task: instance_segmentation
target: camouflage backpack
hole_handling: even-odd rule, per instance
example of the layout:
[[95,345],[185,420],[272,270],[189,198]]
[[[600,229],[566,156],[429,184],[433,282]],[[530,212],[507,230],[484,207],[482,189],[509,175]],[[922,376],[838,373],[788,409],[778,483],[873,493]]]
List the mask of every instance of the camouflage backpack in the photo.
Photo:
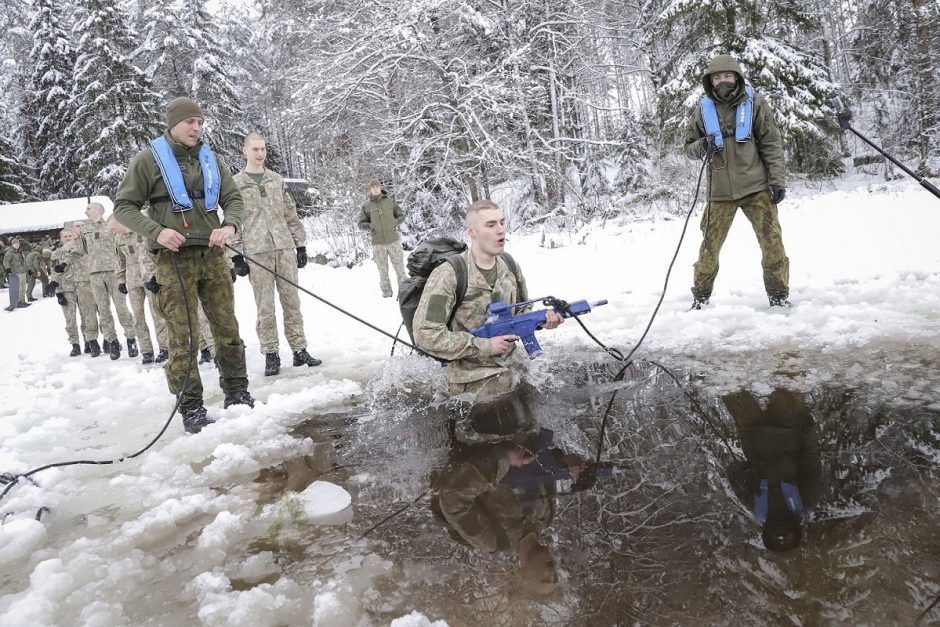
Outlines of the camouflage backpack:
[[[427,280],[433,270],[444,262],[451,263],[457,278],[457,291],[455,304],[446,324],[450,327],[455,313],[461,304],[466,293],[468,278],[468,270],[464,260],[460,255],[468,248],[465,243],[446,237],[423,239],[408,256],[407,265],[409,278],[403,282],[399,290],[399,304],[403,322],[413,343],[414,343],[413,320]],[[504,252],[500,256],[519,281],[517,265],[511,256]]]

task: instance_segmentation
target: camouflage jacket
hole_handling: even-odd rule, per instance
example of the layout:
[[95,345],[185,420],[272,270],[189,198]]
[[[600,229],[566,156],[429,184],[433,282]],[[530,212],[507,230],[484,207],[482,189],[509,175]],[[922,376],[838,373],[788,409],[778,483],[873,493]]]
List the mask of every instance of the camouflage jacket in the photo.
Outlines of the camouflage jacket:
[[[57,293],[64,292],[75,292],[74,264],[70,261],[68,248],[64,246],[52,252],[52,258],[51,263],[53,267],[51,272],[51,279],[58,284]],[[57,272],[54,268],[54,266],[64,262],[65,267],[61,272]]]
[[32,272],[33,276],[41,277],[46,275],[43,267],[41,251],[34,248],[27,255],[26,259],[28,271]]
[[256,183],[246,171],[241,171],[233,177],[241,194],[244,204],[244,215],[243,224],[232,245],[250,255],[278,250],[289,250],[305,245],[306,233],[297,213],[296,204],[287,189],[282,177],[273,171],[265,169],[261,184]]
[[90,221],[82,226],[82,240],[86,257],[87,268],[89,273],[108,272],[116,272],[118,268],[118,256],[115,235],[104,220],[96,223]]
[[[708,171],[710,178],[710,199],[716,201],[734,201],[757,192],[769,190],[769,185],[785,187],[786,182],[782,139],[769,104],[758,94],[753,94],[752,135],[748,141],[738,142],[734,140],[736,106],[746,98],[743,73],[736,61],[726,55],[719,55],[711,64],[702,77],[703,90],[714,102],[720,125],[725,136],[724,149],[714,157]],[[686,126],[684,146],[686,155],[690,158],[700,160],[705,155],[699,140],[706,135],[701,109],[698,105]],[[723,102],[716,98],[710,79],[710,74],[725,71],[734,72],[738,77],[738,88],[730,102]]]
[[[208,246],[208,238],[212,230],[229,225],[240,231],[243,214],[243,202],[231,174],[220,157],[216,155],[221,178],[220,185],[219,210],[205,211],[205,199],[193,199],[193,209],[182,212],[175,212],[169,199],[167,188],[149,146],[140,151],[133,159],[118,189],[114,205],[114,216],[131,231],[148,237],[148,246],[153,250],[164,249],[155,240],[164,227],[178,231],[188,240],[182,246]],[[182,173],[187,190],[203,190],[204,185],[202,170],[198,160],[201,142],[190,149],[173,139],[168,132],[163,135],[170,144]],[[146,216],[141,212],[149,202],[150,208]]]
[[61,248],[69,266],[72,272],[72,277],[75,282],[90,282],[90,274],[88,268],[88,262],[82,242],[78,237],[71,242]]
[[498,374],[512,368],[526,368],[528,357],[524,348],[513,345],[508,352],[496,357],[490,356],[491,339],[473,337],[469,331],[483,324],[486,318],[488,304],[499,299],[507,304],[527,299],[527,291],[524,278],[520,269],[521,285],[517,285],[516,277],[501,258],[497,258],[497,276],[492,289],[477,268],[470,248],[462,254],[468,269],[467,290],[463,301],[456,311],[449,329],[447,323],[456,302],[456,275],[450,263],[443,263],[430,274],[424,289],[414,319],[414,336],[419,347],[426,352],[442,359],[450,360],[446,370],[447,379],[452,383],[467,383]]
[[[140,250],[148,248],[145,237],[131,232],[126,235],[115,235],[118,253],[118,268],[116,272],[118,283],[124,283],[129,286],[140,287],[150,278],[150,274],[143,278]],[[149,250],[147,256],[149,257]]]
[[360,228],[370,230],[373,244],[389,244],[399,241],[398,226],[405,220],[405,214],[395,200],[383,190],[380,196],[376,197],[370,196],[369,200],[363,205],[358,224]]

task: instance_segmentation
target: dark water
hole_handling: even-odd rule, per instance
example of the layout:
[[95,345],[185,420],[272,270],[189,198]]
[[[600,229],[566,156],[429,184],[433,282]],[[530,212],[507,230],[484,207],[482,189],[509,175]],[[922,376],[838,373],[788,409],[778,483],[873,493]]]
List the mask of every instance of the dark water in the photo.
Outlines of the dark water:
[[[380,598],[362,601],[364,611],[378,624],[415,610],[453,625],[814,624],[940,624],[940,604],[926,611],[940,594],[940,480],[940,415],[917,404],[901,405],[872,388],[821,387],[805,390],[746,389],[743,398],[759,407],[750,418],[729,400],[736,389],[707,394],[685,374],[645,364],[631,368],[622,384],[611,384],[612,366],[588,362],[566,366],[553,383],[526,397],[526,432],[508,441],[457,443],[454,423],[474,419],[463,406],[437,406],[421,394],[389,390],[372,391],[368,403],[350,413],[308,417],[294,431],[318,443],[312,455],[266,470],[258,480],[262,503],[274,502],[284,490],[301,490],[316,478],[343,485],[353,496],[353,520],[295,536],[274,534],[257,542],[252,551],[273,551],[283,572],[299,582],[328,576],[347,555],[373,553],[387,560],[387,573],[373,582]],[[797,469],[807,480],[799,485],[808,509],[799,547],[784,553],[766,550],[750,497],[740,500],[728,470],[756,455],[783,456],[798,441]],[[515,490],[496,479],[500,460],[515,459],[525,472],[513,478]],[[618,391],[599,447],[601,420],[614,389]],[[582,480],[600,450],[601,465],[594,483]],[[772,396],[789,400],[775,419],[769,402]],[[440,511],[461,506],[456,527]],[[539,463],[542,473],[524,473]]]

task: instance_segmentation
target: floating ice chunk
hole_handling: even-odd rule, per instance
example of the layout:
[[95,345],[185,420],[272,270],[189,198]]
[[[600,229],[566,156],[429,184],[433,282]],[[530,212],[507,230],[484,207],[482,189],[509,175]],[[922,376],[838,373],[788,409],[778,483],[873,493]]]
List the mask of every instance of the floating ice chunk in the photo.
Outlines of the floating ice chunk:
[[346,509],[351,503],[351,496],[346,490],[339,486],[325,481],[315,481],[296,496],[302,503],[307,517],[312,521],[316,521],[321,518],[336,514]]
[[8,565],[30,555],[32,551],[41,545],[46,535],[46,528],[42,523],[32,518],[18,518],[0,525],[0,563]]
[[425,616],[416,610],[414,610],[409,614],[396,619],[390,622],[390,627],[449,627],[445,620],[440,620],[432,622]]

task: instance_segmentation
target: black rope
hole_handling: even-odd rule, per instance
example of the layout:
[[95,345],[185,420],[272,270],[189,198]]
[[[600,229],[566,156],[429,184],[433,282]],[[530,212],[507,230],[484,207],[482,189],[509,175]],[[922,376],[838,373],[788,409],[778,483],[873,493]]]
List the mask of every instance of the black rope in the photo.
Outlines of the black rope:
[[[180,405],[183,393],[187,387],[195,359],[192,318],[190,309],[182,276],[174,254],[170,258],[177,276],[182,293],[184,305],[186,309],[189,332],[189,361],[186,376],[171,413],[159,433],[141,449],[127,456],[108,460],[79,460],[47,464],[24,473],[13,475],[7,474],[3,476],[7,483],[5,488],[0,494],[0,500],[22,479],[29,478],[33,475],[47,469],[77,465],[108,465],[120,463],[137,457],[149,449],[161,438],[168,428]],[[38,521],[43,510],[48,511],[48,508],[40,508],[36,515]]]

